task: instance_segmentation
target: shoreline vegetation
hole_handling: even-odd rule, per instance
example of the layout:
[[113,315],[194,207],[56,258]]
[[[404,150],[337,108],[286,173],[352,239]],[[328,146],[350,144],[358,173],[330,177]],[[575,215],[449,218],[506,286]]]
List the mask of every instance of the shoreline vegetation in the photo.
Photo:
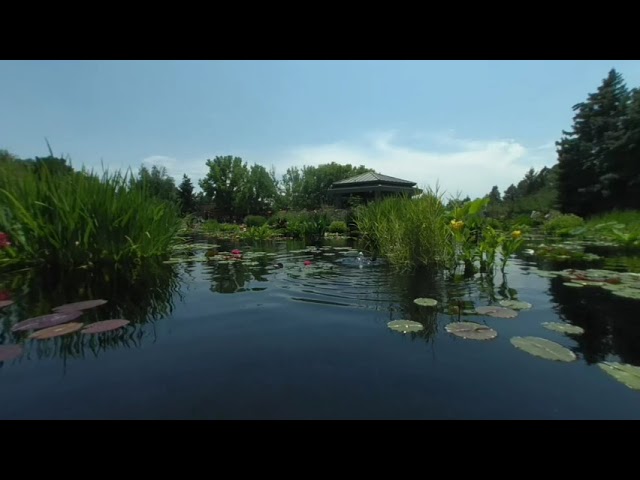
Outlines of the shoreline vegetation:
[[391,266],[402,271],[423,268],[469,274],[502,272],[510,257],[522,250],[526,240],[539,239],[553,244],[562,241],[590,243],[633,252],[640,250],[640,90],[627,88],[620,74],[612,69],[597,90],[575,107],[574,126],[556,143],[559,163],[537,172],[531,168],[517,185],[510,185],[502,194],[496,185],[483,198],[448,198],[436,188],[425,188],[415,197],[392,197],[364,204],[355,196],[344,211],[329,207],[329,187],[336,181],[374,170],[362,165],[356,166],[333,163],[316,166],[290,167],[279,180],[274,171],[257,164],[249,166],[241,158],[228,155],[206,160],[207,174],[197,182],[203,191],[195,193],[191,179],[185,175],[178,186],[162,166],[143,167],[136,173],[77,171],[49,148],[49,156],[23,160],[5,150],[0,150],[0,272],[41,265],[63,269],[92,268],[104,265],[135,265],[150,259],[167,260],[177,244],[188,242],[192,233],[246,242],[258,242],[289,238],[317,244],[329,237],[354,238],[359,248],[373,256],[385,258]]

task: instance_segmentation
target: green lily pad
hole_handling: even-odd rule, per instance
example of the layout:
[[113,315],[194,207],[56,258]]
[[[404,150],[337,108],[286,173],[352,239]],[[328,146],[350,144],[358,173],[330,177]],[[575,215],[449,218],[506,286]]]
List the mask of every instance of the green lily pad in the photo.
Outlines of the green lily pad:
[[499,302],[501,306],[515,310],[521,310],[533,308],[531,303],[515,300],[502,300]]
[[569,282],[564,282],[563,285],[570,287],[584,287],[584,285],[580,284],[581,283]]
[[628,288],[622,288],[620,289],[612,290],[613,295],[614,295],[625,298],[637,300],[640,300],[640,290],[636,289]]
[[486,315],[491,316],[497,318],[517,318],[518,312],[511,309],[498,306],[481,306],[475,308],[476,312],[481,315]]
[[556,343],[543,338],[529,336],[527,337],[521,337],[517,336],[511,338],[510,341],[515,347],[524,351],[532,355],[551,360],[569,362],[576,360],[576,355],[570,350]]
[[415,304],[422,306],[433,307],[437,305],[437,300],[429,298],[417,298],[413,300]]
[[547,329],[561,333],[576,334],[584,334],[584,329],[578,326],[564,323],[554,322],[545,322],[541,324]]
[[447,332],[466,339],[479,340],[489,340],[497,337],[497,332],[489,327],[473,322],[455,322],[450,324],[446,325],[445,329]]
[[602,362],[597,364],[601,369],[623,384],[632,389],[636,390],[640,390],[640,367],[627,364],[623,364],[616,362]]
[[424,329],[423,325],[417,322],[408,320],[396,320],[387,323],[387,326],[392,330],[403,333],[416,332]]
[[536,274],[537,275],[540,277],[545,278],[554,278],[558,276],[559,275],[555,272],[543,271],[537,271]]

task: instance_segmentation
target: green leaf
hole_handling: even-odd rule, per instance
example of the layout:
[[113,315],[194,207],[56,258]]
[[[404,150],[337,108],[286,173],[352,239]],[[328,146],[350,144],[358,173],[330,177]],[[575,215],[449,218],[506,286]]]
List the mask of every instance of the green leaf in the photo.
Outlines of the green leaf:
[[515,300],[502,300],[499,302],[501,306],[515,310],[521,310],[533,308],[531,303]]
[[396,320],[387,323],[387,326],[392,330],[403,333],[416,332],[424,329],[423,325],[417,322],[408,320]]
[[640,390],[640,367],[627,364],[623,364],[616,362],[602,362],[598,364],[601,369],[628,387],[635,390]]
[[578,326],[564,323],[554,322],[545,322],[541,324],[547,329],[561,333],[574,334],[584,334],[584,329]]
[[433,307],[437,305],[437,300],[429,298],[417,298],[413,300],[415,304],[422,306]]
[[510,341],[515,347],[535,356],[550,360],[557,361],[570,362],[577,359],[575,353],[559,344],[546,339],[532,336],[524,337],[517,336],[510,339]]
[[489,327],[473,322],[456,322],[446,325],[445,329],[447,332],[465,339],[480,340],[489,340],[497,337],[497,332]]

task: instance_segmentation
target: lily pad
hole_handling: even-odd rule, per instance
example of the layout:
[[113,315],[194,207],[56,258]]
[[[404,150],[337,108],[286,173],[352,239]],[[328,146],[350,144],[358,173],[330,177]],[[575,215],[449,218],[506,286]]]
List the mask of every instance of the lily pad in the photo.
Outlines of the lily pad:
[[579,287],[583,287],[585,286],[579,283],[571,282],[565,282],[562,284],[569,287],[573,287],[577,288]]
[[533,308],[531,303],[515,300],[510,300],[506,299],[508,300],[502,300],[499,302],[501,306],[515,310],[521,310]]
[[11,305],[15,302],[11,300],[0,300],[0,309]]
[[13,344],[8,344],[6,345],[0,345],[0,362],[4,362],[12,360],[22,355],[23,351],[22,346]]
[[481,315],[486,315],[491,316],[497,318],[517,318],[518,312],[514,310],[507,308],[496,306],[481,306],[475,308],[476,312]]
[[418,298],[414,299],[414,303],[421,306],[433,307],[437,305],[438,304],[437,300],[429,298]]
[[574,334],[584,334],[584,329],[578,326],[565,323],[555,322],[545,322],[541,325],[548,329],[554,331],[561,333]]
[[74,322],[60,325],[51,327],[33,332],[28,338],[33,339],[43,340],[72,333],[81,329],[84,323]]
[[128,325],[130,321],[122,319],[110,319],[112,320],[107,320],[93,323],[83,328],[81,333],[86,334],[94,334],[101,333],[118,329]]
[[616,362],[602,362],[597,364],[601,369],[628,387],[635,390],[640,390],[640,367],[627,364],[623,364]]
[[387,323],[387,326],[391,329],[398,332],[405,333],[412,332],[416,332],[424,329],[423,325],[417,322],[408,320],[396,320]]
[[521,337],[517,336],[511,338],[510,341],[515,347],[524,351],[532,355],[550,360],[568,362],[573,361],[577,359],[575,353],[559,344],[543,338],[529,336],[527,337]]
[[612,293],[617,296],[630,299],[639,300],[640,300],[640,290],[638,289],[626,288],[622,288],[620,289],[612,290]]
[[14,325],[11,329],[11,331],[21,331],[42,329],[65,323],[74,320],[84,313],[80,311],[71,311],[69,312],[61,312],[34,317],[20,322]]
[[497,337],[497,332],[489,327],[473,322],[457,322],[446,325],[445,330],[450,333],[466,339],[479,340],[489,340]]
[[53,312],[65,312],[83,310],[89,309],[106,304],[108,300],[99,299],[91,300],[72,303],[66,304],[53,308]]

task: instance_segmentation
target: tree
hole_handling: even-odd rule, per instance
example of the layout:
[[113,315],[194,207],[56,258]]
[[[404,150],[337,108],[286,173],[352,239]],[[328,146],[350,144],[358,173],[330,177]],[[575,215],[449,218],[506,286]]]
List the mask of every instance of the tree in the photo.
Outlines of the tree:
[[239,214],[239,201],[243,201],[241,194],[249,173],[246,165],[240,157],[226,156],[216,156],[213,160],[209,159],[205,162],[209,170],[205,177],[198,182],[205,193],[207,197],[211,198],[216,208],[225,216],[234,217]]
[[153,165],[150,171],[146,166],[140,166],[138,179],[134,182],[140,187],[147,188],[151,195],[171,203],[177,203],[178,199],[177,189],[175,185],[175,180],[169,176],[165,167],[160,167]]
[[499,189],[498,186],[493,186],[491,191],[488,196],[491,204],[500,204],[502,201],[501,194]]
[[563,211],[584,216],[613,208],[619,201],[624,190],[620,191],[623,181],[620,176],[624,145],[626,118],[629,100],[629,92],[620,74],[612,69],[596,92],[589,95],[587,100],[574,106],[573,128],[569,131],[563,131],[563,137],[557,142],[559,170],[559,202]]
[[181,211],[183,215],[195,212],[196,206],[196,198],[194,194],[194,187],[192,183],[190,178],[185,174],[183,174],[183,179],[178,188],[177,196],[180,203]]

